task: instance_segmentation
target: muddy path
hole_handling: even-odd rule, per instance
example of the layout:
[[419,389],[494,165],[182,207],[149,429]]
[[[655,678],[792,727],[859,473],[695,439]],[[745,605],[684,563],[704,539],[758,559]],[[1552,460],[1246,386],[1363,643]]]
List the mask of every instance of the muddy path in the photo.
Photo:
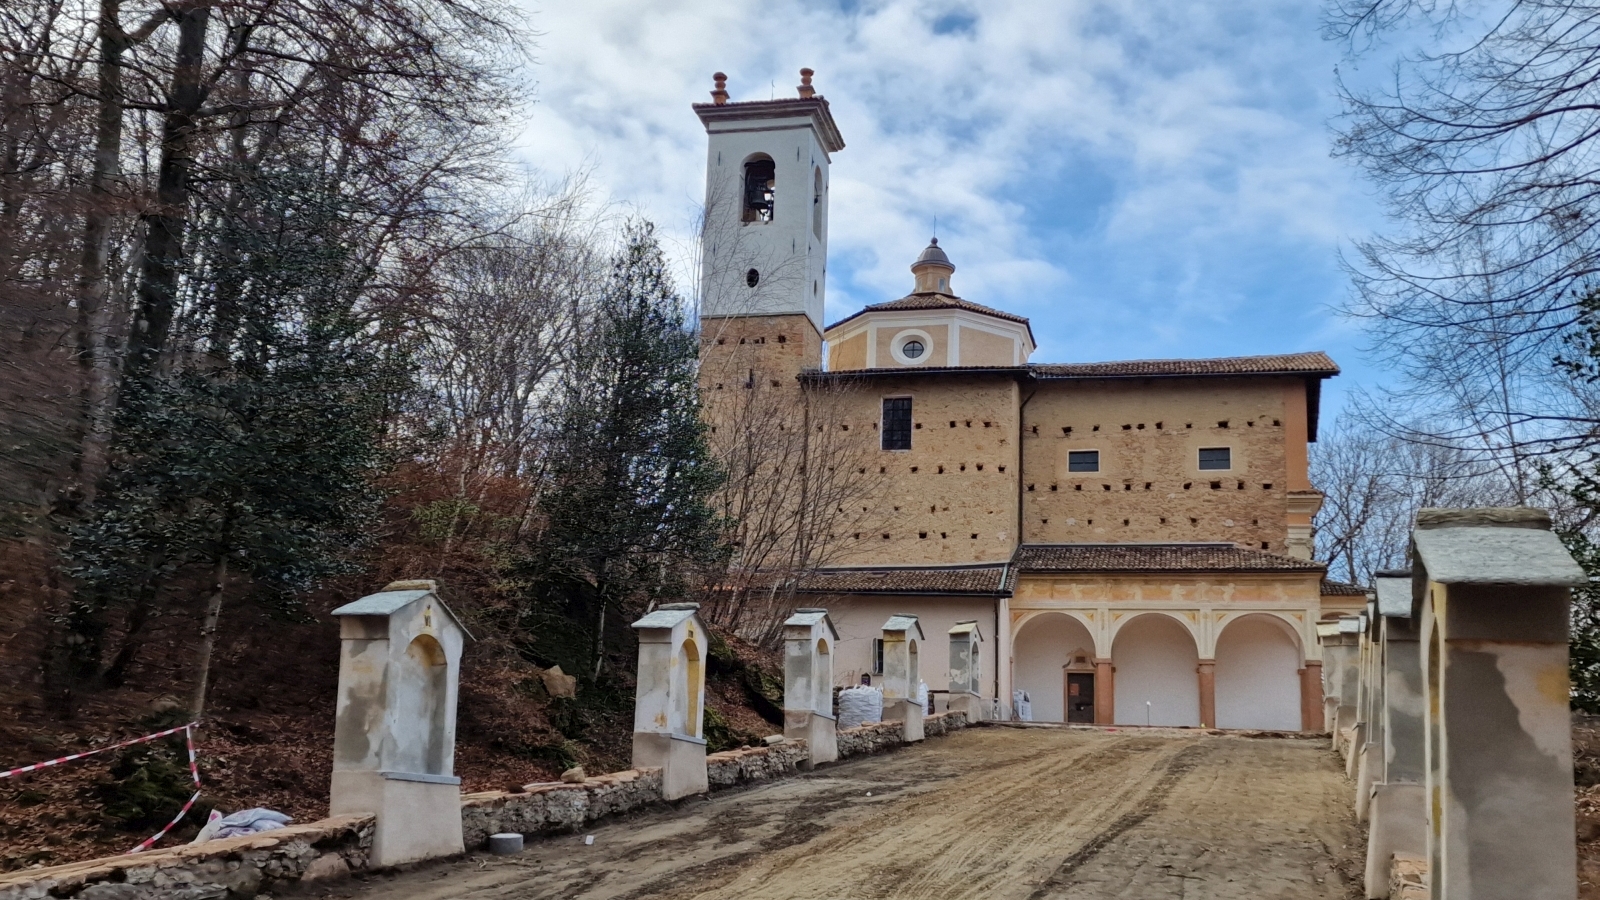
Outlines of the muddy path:
[[592,846],[580,835],[534,840],[520,857],[498,858],[475,854],[468,859],[323,889],[324,896],[393,900],[495,900],[650,898],[673,900],[825,900],[1003,898],[1167,898],[1338,898],[1358,898],[1363,838],[1350,813],[1348,783],[1325,741],[1148,732],[979,728],[890,754],[829,767],[800,778],[623,818],[594,829]]

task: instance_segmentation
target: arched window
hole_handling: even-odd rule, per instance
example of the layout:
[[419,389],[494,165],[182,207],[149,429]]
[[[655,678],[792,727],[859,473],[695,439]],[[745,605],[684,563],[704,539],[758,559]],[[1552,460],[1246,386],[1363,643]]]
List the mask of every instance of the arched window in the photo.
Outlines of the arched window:
[[749,223],[759,222],[764,223],[773,221],[775,186],[775,162],[765,155],[758,155],[746,161],[744,168],[744,198],[743,221]]
[[814,236],[821,240],[822,219],[823,176],[819,167],[815,167],[814,173],[813,220],[812,224]]

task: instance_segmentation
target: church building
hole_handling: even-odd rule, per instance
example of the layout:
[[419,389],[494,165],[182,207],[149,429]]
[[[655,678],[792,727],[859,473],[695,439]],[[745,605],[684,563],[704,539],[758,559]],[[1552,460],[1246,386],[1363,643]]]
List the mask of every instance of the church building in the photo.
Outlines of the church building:
[[712,428],[732,428],[733,399],[765,393],[809,436],[847,444],[862,496],[826,498],[853,522],[797,587],[806,606],[827,607],[839,633],[834,669],[842,686],[882,673],[882,626],[894,614],[916,615],[923,637],[921,677],[936,694],[947,689],[948,636],[977,630],[982,696],[1001,716],[1013,715],[1013,697],[1027,697],[1033,720],[1322,731],[1324,704],[1317,622],[1365,608],[1364,591],[1326,580],[1326,567],[1312,558],[1311,522],[1323,498],[1308,479],[1308,444],[1316,439],[1321,384],[1340,370],[1320,351],[1244,357],[1082,362],[1038,362],[1028,319],[960,296],[951,251],[934,240],[911,261],[907,293],[827,324],[824,318],[830,165],[845,143],[808,69],[794,98],[732,103],[720,72],[710,102],[693,106],[709,136],[701,318],[703,397]]

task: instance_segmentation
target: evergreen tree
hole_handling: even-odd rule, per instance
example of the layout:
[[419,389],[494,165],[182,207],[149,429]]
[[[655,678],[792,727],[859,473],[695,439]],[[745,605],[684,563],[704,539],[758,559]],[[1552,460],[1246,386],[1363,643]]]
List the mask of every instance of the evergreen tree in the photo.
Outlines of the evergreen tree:
[[541,500],[545,526],[528,557],[530,600],[524,612],[525,624],[534,626],[533,654],[598,679],[607,653],[630,646],[629,621],[655,601],[684,596],[693,574],[722,558],[719,521],[710,503],[723,478],[710,453],[699,404],[697,377],[697,336],[691,329],[685,302],[676,291],[651,223],[631,223],[593,318],[560,381],[557,420],[549,455],[548,486]]
[[[191,713],[202,713],[217,622],[232,575],[246,575],[260,588],[285,598],[338,570],[377,505],[371,477],[382,460],[380,440],[385,398],[395,388],[399,360],[355,313],[371,272],[357,262],[342,237],[350,223],[351,204],[314,177],[285,164],[254,179],[237,202],[204,218],[195,232],[182,328],[186,351],[124,406],[113,454],[117,466],[93,514],[75,530],[68,559],[80,591],[67,616],[78,679],[97,676],[107,609],[124,605],[129,631],[137,630],[165,588],[203,598],[203,621]],[[139,643],[130,638],[106,674],[114,681],[124,672]]]

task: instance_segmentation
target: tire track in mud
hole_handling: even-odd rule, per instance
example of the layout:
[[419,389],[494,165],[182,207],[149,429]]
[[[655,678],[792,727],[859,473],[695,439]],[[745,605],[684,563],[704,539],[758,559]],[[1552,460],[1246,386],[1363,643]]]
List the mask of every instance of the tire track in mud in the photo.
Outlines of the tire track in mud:
[[784,847],[770,846],[677,872],[638,888],[626,896],[705,900],[758,897],[786,900],[891,897],[954,900],[1026,894],[1025,888],[1048,876],[1063,854],[1074,850],[1147,793],[1157,771],[1188,742],[1137,736],[1081,735],[1047,732],[988,744],[967,773],[942,782],[937,789],[900,797],[829,828],[812,840]]
[[1110,825],[1061,862],[1057,869],[1029,895],[1029,900],[1041,900],[1063,885],[1072,873],[1099,854],[1103,849],[1162,809],[1168,796],[1179,781],[1194,769],[1205,752],[1204,747],[1197,744],[1188,746],[1168,760],[1163,773],[1135,808],[1125,813]]
[[1349,860],[1358,856],[1343,773],[1315,748],[1294,743],[1168,732],[987,728],[961,732],[938,742],[818,769],[814,773],[631,815],[596,826],[593,846],[572,835],[535,840],[519,857],[473,859],[383,876],[352,893],[363,900],[872,900],[1030,900],[1183,897],[1228,900],[1244,897],[1344,900]]

